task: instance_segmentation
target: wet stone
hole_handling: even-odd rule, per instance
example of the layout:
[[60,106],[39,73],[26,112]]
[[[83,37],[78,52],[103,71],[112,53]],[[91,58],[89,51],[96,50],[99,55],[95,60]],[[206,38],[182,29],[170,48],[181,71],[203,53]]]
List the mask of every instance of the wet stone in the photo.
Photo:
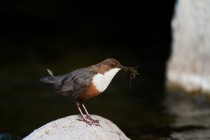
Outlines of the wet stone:
[[110,139],[117,140],[129,140],[129,138],[114,124],[110,121],[106,119],[99,116],[93,115],[90,116],[94,119],[100,120],[99,121],[99,125],[90,125],[86,123],[83,121],[79,121],[78,119],[78,115],[74,115],[70,116],[53,121],[39,128],[23,139],[24,140],[60,140],[58,139],[65,140],[73,139],[78,140],[106,140]]

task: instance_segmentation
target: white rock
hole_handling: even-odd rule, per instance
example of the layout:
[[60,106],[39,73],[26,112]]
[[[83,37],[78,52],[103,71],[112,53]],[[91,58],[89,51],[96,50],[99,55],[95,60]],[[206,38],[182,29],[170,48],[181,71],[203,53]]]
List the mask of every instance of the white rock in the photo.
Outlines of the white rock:
[[96,115],[92,115],[90,116],[94,119],[98,119],[99,121],[100,126],[90,125],[89,125],[84,122],[76,120],[78,119],[78,115],[74,115],[70,116],[53,121],[39,128],[23,139],[24,140],[129,140],[129,138],[114,124],[110,121],[106,119]]
[[174,16],[172,24],[173,34],[172,50],[172,54],[168,63],[167,78],[167,85],[171,88],[178,88],[190,93],[193,92],[206,93],[210,93],[210,27],[209,29],[210,21],[210,7],[209,9],[210,1],[208,0],[179,0],[176,7]]

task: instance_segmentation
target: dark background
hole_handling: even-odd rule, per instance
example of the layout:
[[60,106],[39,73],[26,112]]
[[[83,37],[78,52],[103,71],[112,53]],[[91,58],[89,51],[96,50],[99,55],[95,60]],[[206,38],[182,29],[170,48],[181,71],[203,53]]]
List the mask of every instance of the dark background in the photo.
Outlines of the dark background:
[[57,0],[45,1],[37,0],[29,1],[1,1],[0,8],[0,62],[1,66],[0,71],[0,131],[12,133],[23,137],[27,135],[35,129],[53,120],[70,115],[78,113],[73,102],[66,98],[56,94],[55,90],[51,86],[42,84],[38,81],[40,77],[47,74],[46,69],[49,68],[53,70],[56,75],[64,74],[76,69],[97,63],[109,57],[118,59],[123,65],[130,66],[139,66],[139,76],[130,83],[128,74],[120,73],[116,76],[107,90],[100,96],[85,102],[90,113],[96,114],[109,119],[115,123],[129,136],[133,136],[140,135],[140,131],[144,132],[161,126],[168,125],[169,120],[165,120],[165,111],[162,102],[164,98],[164,84],[166,67],[166,62],[169,57],[171,42],[171,21],[174,8],[174,1],[163,0],[161,1],[112,1],[67,1]]

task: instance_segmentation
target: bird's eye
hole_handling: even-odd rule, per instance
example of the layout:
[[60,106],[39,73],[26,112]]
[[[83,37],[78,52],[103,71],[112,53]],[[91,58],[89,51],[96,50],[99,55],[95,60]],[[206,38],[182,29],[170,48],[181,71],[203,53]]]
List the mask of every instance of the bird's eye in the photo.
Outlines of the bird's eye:
[[111,66],[114,67],[117,65],[114,63],[112,63]]

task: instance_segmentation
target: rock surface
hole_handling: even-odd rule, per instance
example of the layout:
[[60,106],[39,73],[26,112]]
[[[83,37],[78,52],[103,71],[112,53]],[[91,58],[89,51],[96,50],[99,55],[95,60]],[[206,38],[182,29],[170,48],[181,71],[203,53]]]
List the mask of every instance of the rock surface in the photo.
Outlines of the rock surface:
[[70,116],[53,121],[39,128],[23,139],[24,140],[71,140],[69,139],[76,140],[129,140],[129,138],[114,124],[110,121],[106,119],[96,115],[92,115],[90,116],[94,119],[98,119],[99,121],[99,125],[101,126],[89,125],[82,121],[78,121],[78,115],[74,115]]
[[210,93],[210,34],[210,30],[209,26],[210,20],[210,7],[209,9],[210,1],[208,0],[179,0],[176,7],[175,15],[173,19],[172,26],[173,31],[172,54],[170,59],[168,63],[167,80],[167,87],[174,89],[182,90],[189,93],[193,92],[206,93]]

